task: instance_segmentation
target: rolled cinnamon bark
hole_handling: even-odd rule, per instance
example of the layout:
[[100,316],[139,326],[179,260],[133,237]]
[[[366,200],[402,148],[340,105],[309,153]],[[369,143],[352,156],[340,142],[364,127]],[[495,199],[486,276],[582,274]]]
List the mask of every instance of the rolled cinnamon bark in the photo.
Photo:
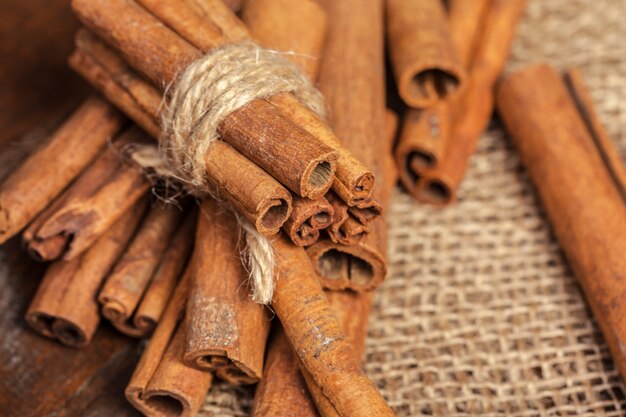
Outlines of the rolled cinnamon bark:
[[332,223],[333,215],[333,208],[325,197],[315,200],[306,199],[295,197],[293,201],[293,210],[290,217],[283,227],[283,228],[294,244],[301,246],[309,246],[317,241],[320,235],[320,230],[324,229]]
[[299,368],[299,362],[289,343],[279,322],[275,321],[268,347],[268,351],[262,378],[257,387],[255,392],[253,409],[251,413],[252,417],[315,417],[319,416]]
[[346,339],[322,289],[305,251],[291,244],[286,237],[280,235],[272,242],[280,260],[278,267],[278,276],[272,305],[284,328],[286,336],[303,365],[340,416],[394,416],[393,412],[361,369],[354,350]]
[[300,67],[310,79],[316,81],[326,33],[327,18],[322,8],[314,0],[303,0],[296,2],[289,0],[255,0],[248,2],[242,12],[242,19],[250,31],[250,35],[263,46],[278,51],[284,52],[284,56]]
[[[330,304],[336,313],[343,330],[345,332],[347,339],[354,349],[357,358],[361,362],[365,347],[365,342],[367,334],[367,325],[372,303],[372,292],[368,293],[358,294],[351,291],[327,291],[326,295]],[[323,389],[315,383],[314,379],[307,369],[303,367],[300,361],[300,366],[304,380],[309,390],[312,399],[322,417],[331,417],[340,416],[336,409],[323,392]]]
[[[295,124],[269,103],[263,100],[255,100],[231,113],[219,124],[218,131],[221,137],[283,184],[302,197],[316,198],[324,194],[331,185],[336,167],[337,153],[305,130]],[[75,11],[84,24],[94,31],[122,54],[129,63],[159,86],[170,85],[175,79],[176,75],[191,62],[201,57],[202,52],[182,38],[137,4],[130,0],[74,0],[72,4]],[[142,0],[142,4],[166,22],[178,21],[183,22],[185,6],[181,4],[177,7],[162,7],[162,3],[151,0]],[[163,19],[164,13],[175,13],[180,16]]]
[[[320,2],[330,20],[324,56],[322,60],[319,81],[320,89],[327,99],[327,107],[335,111],[329,115],[330,124],[348,149],[375,172],[377,184],[386,184],[388,166],[384,161],[389,149],[384,139],[385,97],[383,51],[383,2],[378,0],[352,0],[338,1],[324,0]],[[383,254],[386,250],[386,232],[384,222],[376,220],[369,225],[370,233],[362,242],[352,246],[341,245],[327,239],[321,240],[307,248],[316,270],[321,276],[324,287],[337,290],[348,288],[360,291],[373,289],[383,281],[386,274],[386,265]],[[384,206],[389,190],[380,185],[375,189],[375,196]]]
[[98,300],[102,307],[102,315],[110,321],[121,332],[130,336],[141,337],[145,336],[151,329],[137,326],[132,317],[151,281],[183,215],[182,209],[172,204],[167,204],[163,206],[157,205],[152,207],[131,243],[128,249],[116,264],[99,293]]
[[141,358],[125,391],[126,397],[133,406],[147,416],[159,416],[172,417],[195,416],[200,408],[211,385],[213,377],[211,373],[201,371],[184,365],[182,361],[184,342],[184,328],[181,320],[184,315],[189,286],[189,267],[178,285],[170,301],[166,310]]
[[[91,97],[84,101],[82,105],[44,142],[0,185],[0,243],[4,242],[15,235],[60,194],[77,175],[86,168],[106,144],[125,124],[124,118],[112,107],[98,97]],[[56,172],[51,176],[48,167],[48,161],[55,161]]]
[[192,261],[193,269],[189,301],[187,306],[186,325],[187,331],[184,358],[185,363],[200,369],[213,371],[219,377],[233,384],[249,384],[258,382],[262,374],[265,349],[270,323],[263,306],[252,301],[247,290],[248,274],[240,258],[241,244],[237,231],[237,221],[235,216],[213,199],[205,199],[201,205],[196,237],[196,246]]
[[196,214],[194,210],[186,214],[184,221],[171,240],[147,289],[140,303],[135,312],[133,320],[135,328],[140,329],[147,333],[151,333],[156,326],[162,315],[173,292],[177,282],[188,262],[193,246],[196,221]]
[[61,256],[66,260],[74,259],[82,253],[144,195],[150,186],[142,170],[134,164],[124,160],[123,156],[132,154],[134,145],[143,145],[149,143],[145,134],[136,128],[131,128],[120,135],[74,183],[47,209],[38,216],[24,232],[23,237],[24,244],[31,256],[38,260],[54,260]]
[[148,205],[148,199],[144,198],[131,209],[126,212],[108,231],[97,240],[91,248],[80,256],[70,261],[58,260],[49,267],[26,313],[26,321],[37,332],[47,337],[54,338],[71,347],[82,347],[90,342],[100,321],[99,310],[96,295],[101,283],[131,239]]
[[468,87],[455,105],[452,114],[453,120],[450,143],[440,164],[432,170],[425,173],[418,194],[418,199],[438,205],[446,205],[456,200],[456,192],[468,166],[469,159],[474,152],[478,139],[487,126],[493,112],[494,86],[505,64],[518,22],[522,17],[525,7],[525,0],[492,0],[470,70]]
[[[270,235],[277,233],[291,213],[291,193],[273,178],[226,143],[217,140],[209,149],[206,158],[206,169],[207,179],[215,194],[229,202],[235,210],[251,222],[260,233]],[[72,67],[103,93],[109,100],[121,109],[140,126],[157,138],[161,135],[158,120],[158,112],[162,94],[127,67],[115,53],[86,31],[80,31],[77,35],[77,49],[69,60]]]
[[[408,110],[404,117],[401,135],[394,153],[401,181],[405,187],[416,199],[432,204],[437,203],[446,192],[445,188],[441,190],[436,183],[429,188],[424,188],[424,174],[435,167],[440,163],[449,146],[455,146],[451,142],[452,112],[459,99],[458,96],[441,101],[432,107],[420,110]],[[482,28],[491,0],[450,0],[449,5],[450,12],[449,16],[450,36],[464,68],[469,68],[482,32]]]
[[463,89],[466,77],[465,70],[453,46],[442,0],[388,0],[386,4],[386,26],[391,62],[400,96],[409,106],[420,108],[430,107],[440,101],[453,97]]
[[[623,352],[626,341],[626,325],[623,318],[626,313],[626,289],[621,280],[626,270],[626,259],[623,255],[626,248],[626,216],[624,196],[619,192],[624,182],[612,174],[615,160],[606,157],[605,148],[610,147],[606,134],[598,124],[586,124],[585,120],[593,111],[586,100],[575,99],[586,94],[577,90],[573,94],[558,73],[546,65],[536,65],[509,76],[500,86],[497,97],[498,111],[510,133],[542,201],[556,235],[591,307],[622,376],[626,376],[626,357]],[[580,83],[575,74],[569,87],[580,88]],[[576,105],[585,102],[580,108]]]

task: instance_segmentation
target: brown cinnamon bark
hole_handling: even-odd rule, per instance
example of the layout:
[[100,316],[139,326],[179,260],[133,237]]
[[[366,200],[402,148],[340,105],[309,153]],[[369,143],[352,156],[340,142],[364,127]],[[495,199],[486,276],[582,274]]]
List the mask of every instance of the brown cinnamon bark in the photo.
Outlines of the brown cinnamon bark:
[[249,384],[258,382],[262,374],[264,354],[270,323],[263,306],[252,301],[247,286],[248,274],[240,258],[241,240],[237,232],[237,222],[236,217],[213,199],[208,199],[202,202],[196,235],[196,246],[192,261],[193,269],[186,321],[187,332],[184,359],[186,364],[200,369],[213,371],[221,378],[233,384]]
[[182,217],[182,209],[172,204],[167,204],[163,206],[157,205],[152,207],[126,252],[117,263],[102,288],[98,296],[98,300],[102,307],[102,315],[109,320],[119,330],[125,334],[137,337],[144,337],[151,329],[138,327],[132,317],[151,281]]
[[168,244],[168,248],[163,255],[158,267],[140,303],[135,312],[133,320],[134,327],[141,330],[147,334],[153,331],[164,311],[176,285],[178,279],[182,274],[188,262],[193,246],[196,221],[196,212],[186,212],[186,217]]
[[23,237],[24,244],[31,255],[37,260],[54,260],[61,256],[66,260],[73,259],[82,253],[144,195],[149,188],[149,184],[140,168],[124,160],[124,155],[132,152],[131,145],[149,143],[145,134],[136,128],[131,128],[120,135],[97,159],[50,207],[39,215],[24,232]]
[[[263,100],[255,100],[227,116],[220,124],[218,131],[221,137],[244,155],[297,194],[304,197],[316,198],[324,194],[331,185],[336,167],[337,155],[335,151],[295,124],[269,103]],[[202,52],[183,39],[152,15],[131,0],[113,0],[107,1],[73,0],[73,8],[82,22],[117,49],[129,63],[159,86],[168,86],[189,63],[201,57]],[[163,13],[181,13],[185,9],[183,4],[174,9],[161,7],[162,2],[143,0],[142,4],[165,21],[179,21],[177,16],[164,20]]]
[[299,246],[309,246],[317,241],[320,235],[320,230],[324,229],[332,223],[333,208],[325,197],[316,200],[313,200],[294,197],[293,204],[293,210],[290,217],[283,227],[284,231],[288,234],[293,243]]
[[176,289],[163,316],[141,358],[125,391],[125,395],[131,404],[146,416],[164,416],[168,417],[181,416],[195,416],[200,408],[211,385],[213,377],[211,373],[201,371],[184,365],[182,361],[184,342],[184,328],[181,320],[184,315],[185,305],[188,293],[190,276],[188,268]]
[[279,322],[275,321],[272,335],[268,344],[268,351],[262,378],[257,387],[255,392],[253,409],[251,415],[255,417],[315,417],[319,416],[299,368],[299,362],[289,343]]
[[102,282],[131,239],[147,207],[148,199],[144,198],[130,210],[125,213],[106,233],[97,240],[91,248],[80,256],[70,261],[59,260],[52,264],[47,271],[26,313],[26,321],[37,332],[47,337],[54,338],[71,347],[82,347],[90,342],[100,321],[96,294]]
[[[372,303],[372,293],[367,293],[359,294],[349,291],[327,291],[326,294],[330,304],[335,311],[348,340],[354,349],[358,360],[361,361],[365,348],[365,342],[367,334],[367,325]],[[336,409],[323,392],[322,388],[315,383],[314,379],[311,375],[305,368],[301,366],[303,378],[309,390],[311,396],[319,412],[322,417],[331,417],[340,416]]]
[[442,100],[452,98],[464,88],[466,76],[464,68],[453,46],[442,0],[388,0],[386,4],[386,22],[388,42],[392,66],[400,96],[409,106],[420,108],[430,107]]
[[[0,243],[4,242],[16,234],[60,194],[77,175],[86,168],[108,141],[112,137],[121,129],[125,122],[123,117],[113,108],[99,98],[91,97],[84,102],[52,135],[49,139],[41,144],[0,186]],[[49,161],[55,161],[56,172],[50,176]]]
[[[408,110],[404,117],[401,135],[394,153],[401,180],[406,189],[417,199],[429,203],[436,203],[440,194],[444,194],[445,190],[437,194],[438,187],[424,188],[424,174],[439,165],[444,155],[451,143],[452,113],[454,106],[458,103],[459,97],[454,97],[438,103],[430,108],[419,110]],[[450,13],[449,17],[450,35],[464,68],[469,68],[482,32],[482,28],[491,0],[452,0],[449,5]]]
[[284,56],[300,67],[310,79],[316,81],[326,33],[327,18],[322,8],[314,0],[303,0],[296,2],[289,0],[255,0],[248,2],[242,12],[242,19],[250,31],[250,35],[263,46],[271,49],[284,52]]
[[[327,107],[334,111],[329,116],[330,124],[348,149],[375,172],[378,186],[375,191],[375,196],[384,206],[389,191],[385,186],[388,166],[384,161],[389,149],[384,139],[385,97],[383,55],[383,2],[378,0],[348,0],[340,2],[325,0],[319,2],[327,13],[329,24],[325,52],[322,60],[319,81],[320,89],[327,99]],[[362,242],[352,246],[341,245],[326,239],[319,241],[307,249],[317,272],[321,275],[323,284],[327,288],[338,290],[348,288],[360,291],[373,289],[382,282],[386,274],[386,265],[383,254],[386,250],[386,234],[384,221],[374,221],[369,225],[370,233]]]
[[[206,156],[206,169],[207,179],[215,194],[229,202],[237,212],[250,221],[261,234],[270,235],[277,233],[291,213],[291,193],[273,178],[226,143],[217,140],[210,148]],[[162,94],[126,66],[116,54],[94,37],[85,31],[79,32],[77,38],[77,49],[70,59],[70,65],[97,88],[112,102],[126,113],[133,120],[156,138],[161,134],[157,117]]]
[[272,242],[280,260],[278,267],[278,276],[272,305],[284,328],[286,336],[303,365],[307,369],[315,383],[322,388],[324,394],[340,416],[391,416],[395,415],[377,391],[373,383],[363,374],[354,351],[344,335],[304,250],[293,245],[283,236],[279,236]]
[[[586,124],[585,120],[593,111],[587,102],[581,107],[577,107],[577,97],[584,97],[586,92],[577,90],[581,84],[574,73],[574,82],[568,85],[555,70],[541,63],[509,76],[500,86],[497,96],[498,111],[510,133],[543,203],[554,231],[582,288],[622,375],[626,375],[626,358],[623,347],[626,342],[626,326],[623,320],[626,294],[621,278],[626,270],[626,259],[623,255],[626,245],[626,217],[624,196],[620,192],[623,182],[613,174],[613,158],[606,158],[604,150],[611,146],[600,124]],[[593,138],[606,138],[598,142]],[[574,95],[567,87],[574,88]]]
[[450,143],[440,164],[432,170],[425,173],[420,187],[418,198],[436,205],[446,205],[456,200],[456,192],[468,166],[469,159],[474,152],[478,139],[487,126],[493,111],[494,86],[506,62],[517,24],[523,14],[525,7],[525,0],[493,0],[487,14],[482,32],[470,70],[468,87],[463,95],[454,106]]

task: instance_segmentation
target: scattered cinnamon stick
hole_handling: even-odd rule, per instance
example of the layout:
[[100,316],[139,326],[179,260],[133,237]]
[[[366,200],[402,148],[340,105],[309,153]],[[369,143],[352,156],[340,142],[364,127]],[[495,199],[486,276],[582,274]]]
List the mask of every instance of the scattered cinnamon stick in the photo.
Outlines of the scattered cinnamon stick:
[[[437,182],[431,181],[432,185],[424,188],[424,174],[438,166],[450,146],[454,146],[451,135],[453,119],[453,111],[460,99],[458,95],[442,101],[429,108],[419,110],[409,109],[404,116],[401,135],[394,153],[401,181],[407,190],[418,200],[432,204],[440,204],[441,200],[445,202],[446,187],[442,181]],[[471,64],[477,45],[482,33],[482,29],[491,0],[450,0],[449,5],[449,34],[463,67],[467,69]],[[471,81],[468,76],[467,85]]]
[[525,0],[493,0],[487,13],[474,57],[470,67],[468,88],[453,108],[453,122],[450,143],[440,164],[424,174],[420,187],[418,198],[436,205],[446,205],[456,200],[456,192],[468,166],[469,159],[474,152],[478,139],[487,126],[493,112],[494,86],[505,64],[517,25],[525,9]]
[[[229,202],[237,212],[241,214],[253,224],[259,233],[270,235],[277,233],[291,213],[291,193],[273,178],[226,143],[217,140],[209,149],[206,158],[206,174],[215,194]],[[77,35],[77,49],[69,60],[72,67],[103,93],[112,102],[121,109],[132,119],[155,137],[161,135],[158,120],[158,111],[161,99],[161,94],[126,66],[115,53],[86,31],[79,31]]]
[[126,397],[133,406],[147,416],[164,416],[168,417],[183,416],[195,416],[201,406],[213,380],[212,374],[189,367],[183,364],[182,359],[184,343],[184,328],[181,321],[184,315],[189,286],[190,272],[189,267],[178,285],[168,305],[166,310],[141,358],[125,391]]
[[[244,155],[297,194],[303,197],[317,198],[325,193],[331,185],[336,167],[337,155],[334,150],[291,121],[270,104],[262,100],[255,100],[247,105],[233,112],[222,121],[218,129],[220,136]],[[180,71],[202,55],[202,51],[193,46],[166,26],[161,24],[157,18],[130,0],[91,1],[73,0],[73,7],[80,20],[121,53],[127,61],[159,86],[169,85]],[[142,5],[170,24],[177,21],[185,22],[188,31],[194,31],[183,18],[184,4],[179,7],[160,7],[161,2],[143,0]],[[179,16],[162,17],[166,13],[174,13]],[[205,45],[208,39],[202,38]]]
[[354,350],[346,339],[322,289],[305,251],[291,244],[286,237],[280,235],[272,242],[280,260],[278,267],[278,276],[272,305],[284,328],[286,336],[303,365],[340,416],[390,416],[395,415],[377,391],[373,383],[362,373]]
[[623,255],[626,247],[626,219],[623,174],[615,175],[616,170],[623,171],[622,163],[610,156],[616,154],[604,130],[599,123],[578,75],[573,72],[568,83],[554,70],[547,65],[539,64],[513,74],[501,84],[497,97],[498,111],[510,133],[543,203],[556,235],[580,283],[621,374],[626,376],[626,358],[623,347],[626,342],[626,329],[624,322],[626,292],[621,278],[626,270],[626,259]]
[[37,260],[54,260],[61,256],[66,260],[73,259],[82,253],[144,195],[150,187],[142,169],[124,160],[123,156],[130,154],[134,145],[141,145],[149,143],[144,133],[136,128],[131,128],[120,135],[74,183],[46,210],[39,215],[24,232],[23,241],[29,253]]
[[173,204],[166,204],[152,207],[126,252],[119,260],[104,284],[98,296],[98,300],[102,307],[102,315],[109,320],[119,330],[125,334],[137,337],[144,337],[151,329],[137,326],[132,316],[141,301],[144,294],[148,288],[171,239],[183,215],[182,209]]
[[54,338],[71,347],[82,347],[90,342],[100,321],[99,310],[96,295],[102,282],[131,239],[147,207],[148,199],[144,198],[131,209],[126,212],[108,231],[97,240],[91,248],[78,257],[70,261],[60,260],[52,264],[48,269],[26,313],[26,321],[37,332],[47,337]]
[[182,274],[186,266],[193,248],[196,219],[196,212],[186,214],[187,215],[171,240],[148,287],[145,292],[140,303],[135,312],[133,320],[134,327],[141,330],[147,334],[151,333],[159,321],[173,292],[179,278]]
[[193,268],[186,320],[187,331],[184,358],[185,362],[190,366],[215,372],[217,376],[233,384],[250,384],[258,382],[262,374],[265,349],[270,323],[263,306],[251,301],[246,283],[248,275],[240,258],[241,240],[236,231],[237,219],[214,199],[205,199],[201,205],[196,237],[196,247],[192,262]]
[[295,245],[302,246],[309,246],[317,241],[320,235],[320,230],[327,228],[331,224],[333,217],[333,208],[326,198],[323,197],[316,200],[313,200],[295,197],[293,201],[293,210],[289,219],[282,227]]
[[[376,173],[377,184],[384,184],[389,167],[382,162],[389,149],[384,139],[385,97],[383,53],[383,3],[378,0],[354,0],[338,1],[322,0],[321,4],[327,14],[329,22],[326,46],[320,69],[319,86],[327,101],[327,107],[333,111],[329,116],[330,124],[349,150]],[[373,221],[368,227],[370,232],[360,243],[350,246],[339,244],[327,239],[320,240],[307,248],[316,270],[320,274],[324,287],[336,290],[350,288],[359,291],[373,289],[382,282],[386,274],[386,265],[383,254],[386,250],[386,238],[384,221]],[[386,188],[378,185],[374,195],[384,205]],[[356,199],[347,205],[354,205],[361,200]],[[335,217],[340,214],[335,206]]]
[[[112,107],[97,97],[91,97],[84,101],[82,105],[44,142],[0,185],[0,243],[4,242],[15,235],[60,194],[77,175],[86,168],[106,144],[124,125],[124,118]],[[49,161],[54,161],[55,174],[50,176]]]
[[451,98],[463,90],[466,78],[465,70],[453,46],[442,0],[387,0],[386,5],[386,26],[391,62],[400,96],[410,107],[421,108],[429,107],[443,100]]

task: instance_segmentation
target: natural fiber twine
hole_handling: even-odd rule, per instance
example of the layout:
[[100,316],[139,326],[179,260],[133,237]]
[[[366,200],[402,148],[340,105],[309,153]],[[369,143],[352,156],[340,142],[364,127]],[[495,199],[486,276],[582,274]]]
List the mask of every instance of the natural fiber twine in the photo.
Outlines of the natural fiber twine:
[[[459,204],[443,211],[421,206],[400,190],[395,193],[389,217],[389,278],[378,292],[370,322],[365,368],[399,416],[437,415],[441,416],[498,415],[529,416],[626,416],[626,389],[612,362],[606,346],[554,238],[531,185],[517,155],[498,122],[482,139],[460,192]],[[622,21],[626,10],[625,0],[529,0],[527,13],[519,31],[508,71],[542,59],[561,68],[579,66],[589,85],[601,117],[622,153],[626,157],[626,24]],[[250,412],[252,389],[232,389],[218,382],[206,400],[202,416],[245,416]]]
[[[167,163],[169,175],[188,185],[194,194],[205,194],[209,191],[205,176],[205,156],[215,140],[218,140],[218,126],[227,116],[256,99],[265,99],[280,93],[291,93],[305,105],[318,114],[324,117],[324,104],[322,95],[296,66],[277,52],[262,48],[253,42],[245,42],[221,47],[211,51],[187,66],[168,89],[168,101],[163,111],[161,121],[165,129],[160,142],[162,157]],[[261,234],[244,217],[237,217],[246,242],[242,254],[252,285],[251,300],[261,304],[269,304],[273,298],[275,257],[269,238]]]

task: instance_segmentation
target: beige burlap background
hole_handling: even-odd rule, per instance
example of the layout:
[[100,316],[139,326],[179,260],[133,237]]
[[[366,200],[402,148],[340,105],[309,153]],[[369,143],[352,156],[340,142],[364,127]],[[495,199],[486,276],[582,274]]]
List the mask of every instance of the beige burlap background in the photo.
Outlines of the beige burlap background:
[[[611,360],[609,352],[552,235],[534,191],[513,147],[496,121],[482,139],[460,192],[460,201],[456,206],[439,211],[416,204],[407,194],[397,189],[390,212],[389,278],[377,294],[375,308],[370,321],[365,368],[399,416],[437,415],[461,416],[472,415],[561,416],[565,415],[626,416],[626,389]],[[598,111],[624,156],[626,150],[626,0],[529,0],[527,13],[518,33],[508,71],[542,59],[560,68],[575,66],[581,68],[596,100]],[[202,416],[248,416],[253,392],[249,389],[232,389],[218,383],[206,399]]]

